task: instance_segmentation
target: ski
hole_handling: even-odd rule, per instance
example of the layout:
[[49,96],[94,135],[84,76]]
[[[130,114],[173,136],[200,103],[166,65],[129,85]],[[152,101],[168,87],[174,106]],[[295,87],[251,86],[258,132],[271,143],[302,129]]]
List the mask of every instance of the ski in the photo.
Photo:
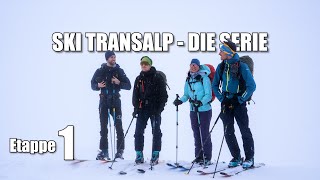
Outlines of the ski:
[[[72,164],[78,164],[83,162],[92,161],[100,161],[102,164],[110,162],[113,162],[113,160],[108,160],[104,159],[100,160],[95,160],[81,159],[76,159],[72,161]],[[115,162],[117,162],[116,160]]]
[[226,164],[224,163],[226,162],[220,162],[217,167],[216,171],[214,171],[214,170],[216,163],[213,163],[211,167],[210,165],[210,169],[206,170],[198,170],[196,171],[200,174],[198,175],[206,175],[213,174],[226,170],[228,168]]
[[170,163],[166,163],[166,165],[174,169],[179,167],[179,163],[173,163],[175,164]]
[[245,171],[253,169],[263,167],[261,166],[265,166],[265,164],[263,163],[258,163],[253,166],[254,167],[248,168],[242,168],[242,166],[240,166],[233,168],[229,168],[219,173],[222,175],[226,177],[230,177],[238,174]]

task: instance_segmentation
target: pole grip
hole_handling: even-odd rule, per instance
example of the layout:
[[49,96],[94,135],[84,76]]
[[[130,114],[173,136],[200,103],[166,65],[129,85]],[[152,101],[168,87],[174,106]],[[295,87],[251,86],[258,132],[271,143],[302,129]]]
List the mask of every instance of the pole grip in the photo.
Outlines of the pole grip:
[[[179,98],[179,95],[177,93],[176,95],[176,100],[180,99]],[[176,111],[178,111],[178,106],[176,106]]]

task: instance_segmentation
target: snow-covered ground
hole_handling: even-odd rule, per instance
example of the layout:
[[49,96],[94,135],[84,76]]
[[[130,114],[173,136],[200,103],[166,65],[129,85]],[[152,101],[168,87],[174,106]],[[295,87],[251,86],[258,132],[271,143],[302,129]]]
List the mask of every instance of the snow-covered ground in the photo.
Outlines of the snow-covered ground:
[[[213,165],[204,170],[202,167],[193,168],[189,175],[179,169],[173,169],[167,166],[166,163],[171,161],[161,161],[158,165],[154,166],[154,170],[149,170],[149,166],[147,163],[143,165],[134,166],[133,160],[127,160],[116,162],[113,166],[112,170],[108,168],[112,163],[102,163],[99,161],[88,161],[76,164],[59,160],[47,161],[36,160],[34,161],[25,161],[5,162],[1,162],[0,165],[2,171],[0,175],[0,179],[10,180],[23,179],[37,180],[50,179],[68,180],[69,179],[141,179],[173,179],[177,178],[186,179],[208,179],[213,177],[213,175],[200,175],[196,170],[202,170],[208,172],[212,171],[215,167]],[[232,177],[227,177],[231,179],[247,180],[264,179],[294,179],[298,180],[313,179],[319,179],[320,177],[316,167],[296,166],[292,165],[284,166],[275,165],[271,164],[267,164],[266,166],[259,168],[246,171]],[[226,179],[221,174],[217,173],[214,179]],[[140,173],[136,170],[139,168],[146,170],[146,173]],[[120,175],[119,171],[125,171],[127,175]]]
[[[100,164],[95,160],[99,142],[98,93],[91,90],[90,81],[94,72],[104,62],[104,53],[87,53],[85,39],[83,43],[84,51],[75,53],[57,53],[52,50],[52,32],[97,32],[170,32],[175,35],[175,39],[187,42],[188,32],[216,32],[217,36],[222,32],[268,32],[268,53],[239,52],[240,55],[249,55],[254,59],[255,65],[254,77],[257,84],[257,89],[253,97],[256,103],[248,106],[250,125],[255,143],[255,161],[266,163],[265,167],[241,173],[231,179],[287,179],[294,180],[311,179],[320,180],[318,162],[320,145],[318,103],[320,99],[318,94],[319,84],[318,54],[319,14],[319,1],[311,0],[303,1],[294,0],[289,2],[272,0],[264,1],[244,0],[240,4],[236,1],[173,1],[165,0],[157,2],[146,1],[112,2],[94,0],[86,3],[78,1],[1,1],[0,22],[1,26],[0,57],[0,179],[25,179],[29,180],[42,179],[66,180],[71,179],[79,180],[112,178],[117,179],[160,179],[171,178],[204,179],[212,176],[198,176],[193,169],[190,176],[165,166],[165,162],[174,161],[176,157],[176,111],[172,103],[177,94],[182,95],[184,83],[191,58],[198,58],[202,64],[209,63],[215,66],[220,62],[218,53],[188,52],[187,47],[170,46],[170,52],[158,53],[117,52],[117,62],[124,69],[132,84],[140,71],[139,61],[141,56],[148,55],[153,59],[156,68],[166,73],[170,89],[168,102],[162,115],[162,149],[160,153],[161,163],[152,171],[140,175],[134,170],[128,171],[127,175],[121,176],[117,173],[134,161],[135,156],[134,147],[134,138],[135,120],[126,138],[125,161],[114,163],[114,170],[108,170],[109,164]],[[192,162],[194,155],[194,147],[189,115],[189,106],[185,104],[179,107],[179,161]],[[25,140],[54,140],[57,144],[57,152],[38,155],[9,153],[9,138],[17,138]],[[76,158],[93,160],[75,165],[63,160],[64,140],[57,133],[68,125],[74,125],[74,152]],[[133,108],[131,104],[132,91],[121,91],[123,118],[123,128],[127,130]],[[220,120],[212,133],[213,149],[213,159],[217,159],[223,132]],[[150,159],[151,151],[151,128],[149,124],[145,133],[145,156]],[[231,156],[225,143],[223,144],[220,160],[228,162]],[[212,103],[213,109],[212,125],[220,110],[218,100]],[[236,127],[236,133],[241,147],[242,145],[240,131]],[[216,178],[222,178],[218,173]]]

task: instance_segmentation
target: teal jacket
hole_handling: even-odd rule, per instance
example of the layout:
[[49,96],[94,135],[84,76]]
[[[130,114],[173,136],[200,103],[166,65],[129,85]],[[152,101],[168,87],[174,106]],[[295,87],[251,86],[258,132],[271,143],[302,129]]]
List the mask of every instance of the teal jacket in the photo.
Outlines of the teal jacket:
[[[224,94],[226,94],[226,97],[230,99],[234,96],[242,92],[239,92],[239,80],[237,77],[233,77],[232,74],[231,69],[231,65],[237,62],[239,62],[239,55],[236,53],[233,58],[232,58],[228,60],[224,60],[225,66],[225,68],[222,74],[222,77],[220,77],[220,63],[216,69],[216,71],[212,85],[213,90],[216,96],[219,100],[221,102],[222,102],[224,98]],[[242,94],[238,95],[238,100],[240,104],[241,104],[248,100],[251,95],[252,97],[252,95],[256,88],[256,85],[250,70],[247,64],[240,62],[240,65],[239,72],[242,76],[246,84],[246,89]],[[220,84],[220,79],[222,79],[222,93],[219,88]]]
[[[196,79],[191,76],[188,76],[191,78],[187,78],[184,88],[184,95],[179,99],[183,102],[185,102],[190,99],[195,100],[195,97],[202,102],[202,106],[199,107],[199,112],[202,112],[211,110],[211,105],[210,103],[212,99],[212,91],[211,84],[210,80],[208,76],[210,74],[210,70],[207,66],[203,65],[201,65],[199,70],[199,74],[201,74],[201,80]],[[195,109],[191,103],[190,104],[190,111],[195,111]]]

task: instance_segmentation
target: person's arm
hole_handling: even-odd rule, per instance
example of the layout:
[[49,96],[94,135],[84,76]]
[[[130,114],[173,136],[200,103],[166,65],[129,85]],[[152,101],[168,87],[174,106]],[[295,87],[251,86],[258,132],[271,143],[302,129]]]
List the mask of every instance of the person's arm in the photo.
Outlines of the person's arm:
[[130,81],[122,69],[120,69],[118,76],[119,74],[120,85],[119,83],[120,89],[130,90],[131,88],[131,83]]
[[138,77],[137,77],[134,83],[133,91],[132,100],[132,105],[135,107],[133,108],[138,108],[139,106],[138,91],[139,93],[138,84]]
[[101,89],[98,87],[98,83],[97,79],[98,81],[99,77],[100,79],[102,74],[100,69],[97,69],[94,74],[91,80],[91,89],[95,91],[99,91]]
[[186,80],[184,88],[184,94],[180,99],[183,103],[187,101],[188,101],[189,97],[190,99],[189,93],[188,93],[190,88],[188,82],[188,80]]
[[[219,64],[216,69],[215,76],[214,74],[214,79],[212,83],[212,90],[213,90],[215,95],[220,102],[224,101],[223,100],[223,96],[221,92],[219,87],[220,85],[220,79],[221,81],[222,77],[220,77],[220,70],[221,72],[220,68],[221,64]],[[222,72],[221,74],[223,74]]]
[[208,76],[204,76],[206,77],[203,77],[203,86],[205,94],[201,100],[200,100],[203,105],[208,103],[211,102],[212,98],[212,89],[210,80]]
[[242,74],[241,74],[246,84],[246,89],[244,93],[242,95],[238,97],[239,103],[241,104],[248,100],[252,95],[256,88],[256,85],[252,74],[249,68],[245,63],[241,64],[241,69],[240,69]]

